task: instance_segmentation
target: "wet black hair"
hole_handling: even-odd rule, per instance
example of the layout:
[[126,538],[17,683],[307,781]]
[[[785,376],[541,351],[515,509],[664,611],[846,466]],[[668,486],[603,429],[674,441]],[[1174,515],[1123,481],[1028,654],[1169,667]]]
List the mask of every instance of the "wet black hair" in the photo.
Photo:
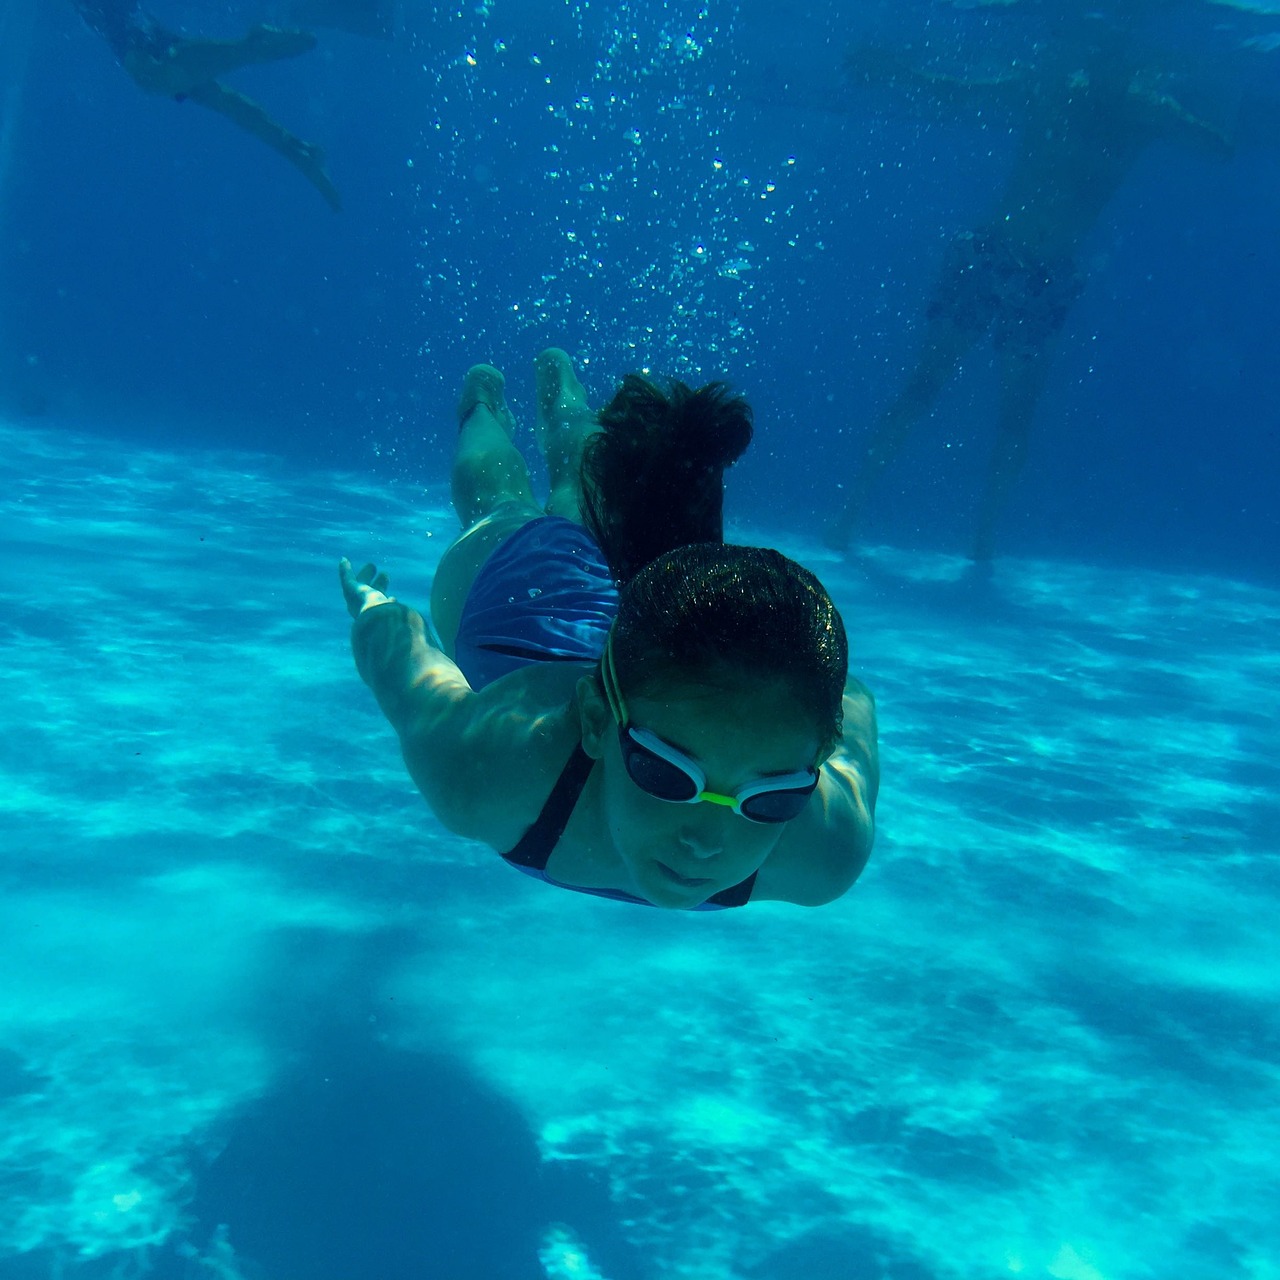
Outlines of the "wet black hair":
[[816,575],[774,549],[720,543],[700,543],[677,548],[658,557],[633,578],[622,593],[613,638],[613,661],[621,691],[638,692],[673,679],[716,687],[739,687],[755,682],[785,682],[796,705],[817,729],[824,752],[839,740],[849,649],[842,619]]
[[751,443],[752,417],[748,403],[720,382],[694,390],[677,381],[667,392],[647,378],[630,374],[598,418],[603,428],[585,446],[582,468],[585,524],[601,548],[620,591],[620,606],[613,632],[613,659],[623,694],[675,679],[715,686],[769,678],[786,681],[799,708],[811,718],[827,750],[839,739],[848,657],[846,630],[830,597],[813,574],[775,550],[723,543],[723,475]]
[[583,520],[602,550],[616,583],[621,587],[658,555],[675,547],[698,542],[719,542],[722,538],[723,474],[747,449],[753,434],[751,407],[724,384],[716,381],[696,390],[676,380],[668,392],[642,375],[629,374],[598,417],[603,430],[586,442],[582,464]]

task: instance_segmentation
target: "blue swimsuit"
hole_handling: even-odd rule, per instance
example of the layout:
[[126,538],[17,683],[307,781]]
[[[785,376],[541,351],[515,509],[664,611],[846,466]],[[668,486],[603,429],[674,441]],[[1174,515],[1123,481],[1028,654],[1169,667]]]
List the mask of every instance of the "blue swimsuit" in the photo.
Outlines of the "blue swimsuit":
[[516,530],[492,552],[479,571],[465,600],[455,644],[455,661],[475,690],[531,662],[552,661],[593,662],[600,657],[618,606],[618,594],[600,550],[583,526],[560,517],[547,516],[532,520]]

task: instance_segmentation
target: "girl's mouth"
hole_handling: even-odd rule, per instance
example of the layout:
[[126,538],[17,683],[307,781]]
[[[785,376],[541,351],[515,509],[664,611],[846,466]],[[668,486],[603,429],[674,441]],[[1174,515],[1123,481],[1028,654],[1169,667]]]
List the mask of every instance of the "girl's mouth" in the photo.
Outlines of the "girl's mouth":
[[682,887],[691,888],[697,888],[713,883],[709,878],[694,878],[683,876],[664,863],[656,860],[655,864],[668,880]]

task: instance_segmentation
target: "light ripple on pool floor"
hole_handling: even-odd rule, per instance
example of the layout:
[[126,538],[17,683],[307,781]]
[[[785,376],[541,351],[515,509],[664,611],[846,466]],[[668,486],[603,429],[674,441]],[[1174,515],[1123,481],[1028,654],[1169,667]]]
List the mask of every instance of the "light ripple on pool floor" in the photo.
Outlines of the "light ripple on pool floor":
[[[849,621],[856,669],[878,694],[885,770],[878,848],[862,883],[841,903],[814,913],[770,904],[710,918],[641,911],[545,890],[436,828],[408,786],[392,737],[352,670],[333,565],[341,553],[387,566],[402,597],[421,604],[452,526],[443,491],[343,474],[294,474],[267,458],[131,451],[96,437],[0,428],[5,662],[0,748],[1,1026],[8,1074],[37,1084],[0,1099],[0,1177],[21,1187],[1,1225],[0,1251],[54,1243],[89,1254],[139,1246],[171,1230],[190,1175],[182,1156],[280,1071],[282,1048],[262,1032],[265,999],[323,1000],[349,977],[341,957],[387,929],[412,940],[372,975],[399,1044],[456,1051],[522,1108],[547,1158],[592,1161],[606,1174],[628,1234],[672,1277],[789,1276],[776,1253],[792,1240],[860,1231],[939,1280],[1004,1275],[1114,1280],[1276,1277],[1278,973],[1273,962],[1278,811],[1273,722],[1280,592],[1240,582],[1012,558],[975,586],[957,559],[872,547],[859,566],[836,561],[800,529],[775,536],[826,578]],[[302,930],[334,940],[333,969],[288,970],[278,941]],[[737,511],[736,537],[774,538]]]

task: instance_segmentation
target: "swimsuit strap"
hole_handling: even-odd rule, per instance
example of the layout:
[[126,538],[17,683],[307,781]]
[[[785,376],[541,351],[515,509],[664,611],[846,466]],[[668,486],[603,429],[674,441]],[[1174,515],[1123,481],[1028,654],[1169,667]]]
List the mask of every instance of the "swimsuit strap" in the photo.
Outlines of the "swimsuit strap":
[[502,855],[508,863],[544,872],[550,856],[566,827],[595,762],[579,743],[565,765],[537,817],[512,850]]
[[745,906],[749,900],[757,877],[758,872],[753,872],[747,879],[713,895],[707,901],[707,905],[723,907],[738,907]]
[[[506,862],[545,878],[546,864],[566,828],[595,762],[578,743],[567,761],[537,817],[510,852],[501,855]],[[712,896],[698,909],[708,909],[745,906],[750,898],[758,874],[753,872],[747,879]],[[648,905],[647,900],[614,890],[578,889],[574,886],[561,885],[576,891]]]

